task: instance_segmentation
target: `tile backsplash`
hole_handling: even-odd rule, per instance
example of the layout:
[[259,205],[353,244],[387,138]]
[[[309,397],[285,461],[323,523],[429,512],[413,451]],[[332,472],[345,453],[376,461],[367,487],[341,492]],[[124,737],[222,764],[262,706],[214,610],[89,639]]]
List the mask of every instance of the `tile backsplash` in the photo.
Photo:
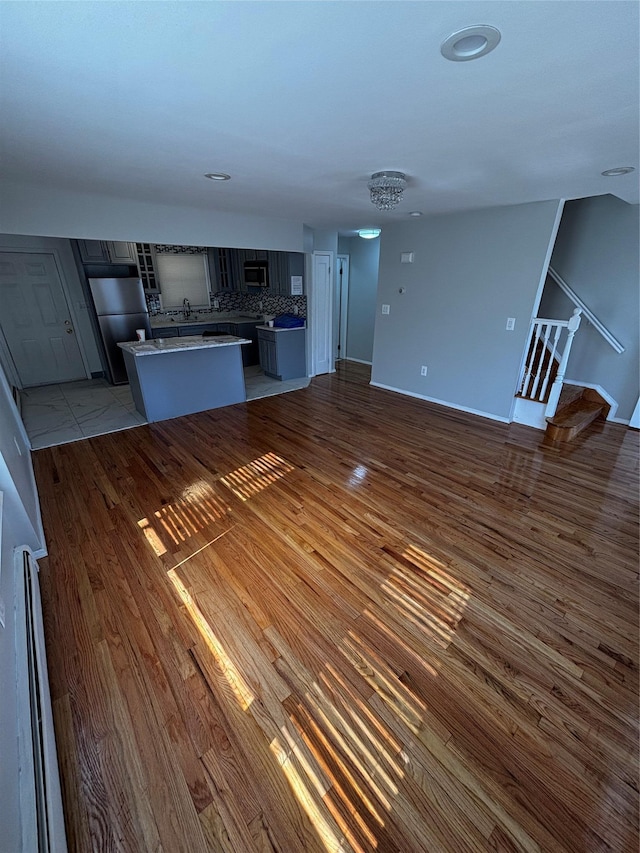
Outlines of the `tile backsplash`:
[[[218,300],[218,307],[215,312],[229,312],[236,313],[240,312],[269,314],[294,313],[296,308],[299,316],[307,318],[307,303],[306,296],[298,296],[270,294],[268,287],[262,293],[256,294],[234,291],[220,291],[210,295],[210,310],[214,311],[213,304],[214,300]],[[150,315],[156,315],[161,313],[170,314],[178,314],[182,312],[178,310],[162,312],[159,294],[146,294],[147,305]],[[197,313],[202,314],[202,308]]]

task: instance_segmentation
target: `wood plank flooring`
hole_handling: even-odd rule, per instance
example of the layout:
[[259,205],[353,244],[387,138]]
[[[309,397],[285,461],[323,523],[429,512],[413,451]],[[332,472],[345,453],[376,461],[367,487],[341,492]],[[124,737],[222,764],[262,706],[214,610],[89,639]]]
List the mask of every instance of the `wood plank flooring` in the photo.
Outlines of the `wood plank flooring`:
[[346,365],[335,375],[315,378],[305,390],[36,452],[35,464],[50,555],[40,563],[48,654],[68,838],[72,851],[232,851],[236,853],[322,851],[637,851],[638,839],[638,434],[617,425],[594,425],[571,447],[544,446],[541,433],[518,425],[502,425],[373,388],[362,365]]

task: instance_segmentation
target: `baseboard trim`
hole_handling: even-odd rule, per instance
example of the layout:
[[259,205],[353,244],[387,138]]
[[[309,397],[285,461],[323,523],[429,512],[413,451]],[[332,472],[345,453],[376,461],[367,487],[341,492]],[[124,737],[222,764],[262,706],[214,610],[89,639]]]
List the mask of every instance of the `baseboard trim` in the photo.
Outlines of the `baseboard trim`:
[[626,426],[630,426],[630,420],[627,420],[622,418],[618,418],[614,417],[614,418],[609,417],[607,420],[614,423]]
[[435,398],[401,389],[372,381],[369,384],[378,388],[391,391],[402,395],[411,397],[433,403],[444,407],[453,409],[506,424],[510,423],[509,419],[504,417],[452,403]]
[[628,421],[620,421],[614,417],[618,407],[617,401],[601,386],[597,384],[571,379],[565,379],[564,384],[588,388],[596,391],[610,406],[610,410],[606,420],[618,423],[626,423],[628,426]]
[[346,357],[342,360],[349,361],[351,361],[357,363],[364,364],[370,366],[372,366],[372,361],[368,361],[360,359],[350,357]]

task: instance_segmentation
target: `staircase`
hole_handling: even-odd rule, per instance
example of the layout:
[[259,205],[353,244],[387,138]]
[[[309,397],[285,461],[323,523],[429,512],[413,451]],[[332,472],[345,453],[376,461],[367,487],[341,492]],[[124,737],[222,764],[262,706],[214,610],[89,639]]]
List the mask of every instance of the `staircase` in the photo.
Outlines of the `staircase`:
[[553,442],[571,442],[592,423],[598,419],[605,420],[610,410],[610,405],[593,389],[572,385],[564,385],[562,389],[555,414],[551,417],[547,417],[547,426],[546,431],[548,439]]
[[[546,284],[555,283],[576,306],[569,320],[559,320],[536,317],[532,319],[527,349],[521,369],[513,416],[513,421],[540,429],[546,429],[547,439],[552,442],[570,442],[597,419],[605,419],[609,416],[612,404],[616,408],[615,401],[603,397],[596,389],[564,383],[568,362],[574,337],[579,328],[582,315],[618,354],[624,352],[624,347],[609,331],[557,272],[550,265]],[[607,392],[598,386],[605,396]]]

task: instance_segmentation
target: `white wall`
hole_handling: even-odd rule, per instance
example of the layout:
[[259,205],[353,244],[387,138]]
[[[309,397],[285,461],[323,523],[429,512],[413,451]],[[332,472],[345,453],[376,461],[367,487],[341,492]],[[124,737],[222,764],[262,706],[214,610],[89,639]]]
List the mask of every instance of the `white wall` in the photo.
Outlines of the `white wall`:
[[[640,377],[639,366],[639,333],[640,322],[639,299],[640,264],[639,259],[639,207],[609,195],[568,202],[565,206],[551,262],[553,267],[625,348],[621,355],[615,352],[592,326],[583,320],[573,343],[566,379],[599,385],[619,403],[615,419],[629,420],[638,399]],[[541,316],[564,319],[570,316],[575,306],[555,284],[547,284],[540,308]]]
[[379,265],[380,247],[380,239],[366,240],[359,237],[341,238],[339,245],[340,254],[349,254],[349,297],[347,315],[347,330],[346,357],[360,361],[372,362]]
[[[372,382],[499,419],[509,420],[532,313],[535,309],[559,221],[560,201],[552,201],[488,209],[386,225],[382,230],[373,359]],[[400,264],[400,252],[414,252],[414,264]],[[507,317],[517,318],[514,332],[505,329]],[[382,303],[390,304],[390,315],[381,315]],[[419,375],[422,364],[428,367],[427,377]]]
[[19,718],[27,711],[18,700],[17,687],[16,632],[17,627],[15,618],[16,580],[14,569],[14,548],[26,545],[36,552],[44,548],[44,538],[41,526],[39,505],[28,442],[11,396],[6,378],[0,370],[0,490],[4,495],[0,555],[0,593],[5,609],[5,626],[0,628],[0,759],[0,849],[10,851],[22,850],[20,790],[18,783],[20,768],[18,749]]
[[303,252],[303,227],[301,223],[275,217],[266,218],[249,215],[219,212],[212,210],[163,205],[93,194],[83,194],[52,187],[3,182],[0,188],[0,231],[5,233],[59,237],[215,246],[266,249]]
[[49,238],[45,237],[8,234],[0,234],[0,252],[5,251],[26,250],[34,252],[53,252],[58,262],[58,269],[65,287],[79,344],[85,356],[89,373],[100,373],[103,368],[90,319],[87,299],[83,290],[69,240]]

